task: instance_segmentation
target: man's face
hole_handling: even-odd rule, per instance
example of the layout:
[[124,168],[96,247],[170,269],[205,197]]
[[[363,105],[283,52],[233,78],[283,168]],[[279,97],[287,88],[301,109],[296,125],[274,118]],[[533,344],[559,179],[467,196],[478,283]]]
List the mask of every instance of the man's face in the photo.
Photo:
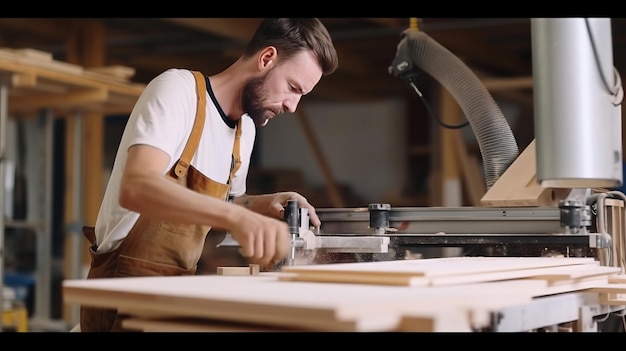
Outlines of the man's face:
[[285,112],[295,112],[301,97],[310,92],[319,81],[322,75],[321,69],[311,53],[307,51],[303,51],[282,64],[270,66],[263,76],[250,79],[243,88],[242,101],[243,111],[251,117],[257,126],[265,126],[271,118]]
[[244,86],[243,95],[243,109],[254,121],[255,125],[260,126],[266,125],[273,116],[284,112],[280,106],[272,106],[266,104],[267,96],[266,98],[267,90],[266,86],[270,72],[269,70],[267,73],[260,77],[250,79]]

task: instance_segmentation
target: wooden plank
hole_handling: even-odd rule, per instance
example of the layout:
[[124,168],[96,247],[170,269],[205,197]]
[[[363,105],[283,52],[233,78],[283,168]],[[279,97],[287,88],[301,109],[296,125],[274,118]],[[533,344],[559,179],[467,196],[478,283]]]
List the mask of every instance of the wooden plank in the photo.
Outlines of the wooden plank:
[[617,293],[621,293],[626,294],[626,283],[610,283],[608,284],[590,289],[590,291],[598,292]]
[[622,284],[626,284],[626,275],[622,274],[618,275],[616,275],[609,278],[609,283]]
[[[439,139],[441,154],[441,187],[443,201],[442,206],[447,207],[457,207],[462,206],[461,178],[461,173],[459,165],[459,158],[463,156],[459,152],[457,140],[464,144],[460,131],[447,128],[439,128],[440,137]],[[443,122],[452,125],[458,125],[462,112],[456,101],[448,91],[443,86],[439,90],[440,102],[439,107],[441,115],[445,117]]]
[[52,108],[64,106],[78,106],[99,102],[103,103],[108,101],[109,97],[109,92],[105,89],[88,89],[90,90],[74,91],[63,94],[63,98],[61,100],[58,95],[45,94],[26,96],[23,98],[14,98],[11,102],[13,108],[21,109],[25,109],[30,105],[48,106],[48,107]]
[[467,195],[470,201],[470,206],[481,206],[481,199],[486,191],[486,185],[479,166],[479,162],[475,156],[468,154],[467,147],[460,133],[455,133],[453,136],[453,141],[456,148],[458,161],[461,165],[463,173],[463,179]]
[[321,281],[415,286],[454,284],[469,282],[510,279],[522,277],[530,273],[518,271],[527,269],[586,264],[594,264],[594,258],[523,257],[453,257],[445,258],[388,261],[382,262],[367,262],[328,264],[297,266],[284,266],[281,272],[297,274],[288,276],[286,279],[302,281]]
[[[332,331],[435,331],[442,332],[467,331],[489,325],[493,312],[529,303],[536,297],[565,292],[582,290],[599,293],[604,304],[625,304],[621,295],[626,293],[626,284],[608,284],[608,277],[620,269],[600,265],[592,258],[512,257],[466,257],[440,259],[357,263],[372,270],[370,263],[389,273],[385,266],[394,263],[396,271],[409,271],[421,273],[423,278],[462,276],[474,272],[532,272],[529,279],[519,279],[459,285],[415,287],[367,284],[323,283],[282,280],[283,276],[296,275],[296,273],[262,273],[248,277],[211,275],[203,276],[118,278],[86,280],[64,280],[62,289],[65,303],[115,308],[131,316],[141,330],[160,331],[209,331],[214,321],[219,325],[222,320],[227,331],[231,322],[258,325],[279,330]],[[412,265],[418,262],[438,262],[434,264],[422,263],[423,267],[416,270]],[[329,264],[328,266],[343,266],[352,264]],[[460,273],[450,272],[453,265]]]
[[545,296],[558,294],[576,291],[587,291],[590,289],[598,287],[607,284],[607,278],[599,276],[593,276],[591,277],[584,278],[573,280],[563,281],[559,281],[558,283],[548,286],[544,292]]
[[571,285],[590,279],[597,283],[599,278],[606,283],[608,277],[620,271],[614,267],[606,267],[595,264],[586,264],[582,265],[577,265],[550,267],[545,267],[530,269],[522,269],[494,272],[443,277],[439,278],[435,277],[430,279],[430,286],[471,283],[517,279],[538,279],[545,280],[550,286],[561,285]]
[[174,317],[166,318],[143,318],[136,317],[124,320],[121,325],[125,328],[147,332],[279,332],[288,331],[287,328],[268,327],[261,325],[253,325],[242,323],[235,323],[216,320],[211,320],[196,318],[178,318]]
[[30,48],[15,49],[9,48],[1,48],[0,52],[14,55],[18,57],[35,59],[36,60],[45,61],[49,62],[53,61],[53,57],[52,53],[47,52]]
[[106,81],[110,81],[124,83],[128,83],[135,73],[135,69],[130,67],[122,66],[108,66],[104,67],[93,67],[85,69],[83,73],[84,76],[98,79]]
[[129,80],[134,76],[136,72],[135,68],[126,66],[116,65],[111,66],[90,67],[86,69],[86,73],[93,73],[100,74],[117,78],[125,80]]
[[260,265],[258,264],[249,264],[249,268],[250,272],[251,275],[255,275],[260,273]]
[[[615,267],[601,266],[598,264],[588,264],[586,265],[575,265],[559,267],[554,267],[532,270],[532,274],[531,278],[547,280],[551,285],[564,281],[581,279],[598,276],[604,276],[608,277],[619,273],[619,268]],[[593,262],[597,263],[598,261]]]
[[[0,76],[7,77],[10,85],[8,106],[10,115],[17,117],[29,117],[43,109],[52,109],[55,114],[61,116],[68,113],[78,111],[104,111],[108,113],[128,113],[132,108],[138,97],[144,89],[145,85],[135,83],[131,84],[125,84],[94,79],[75,74],[68,74],[37,67],[19,65],[0,59]],[[76,99],[81,94],[91,94],[90,98]]]
[[612,266],[621,267],[623,273],[626,269],[626,233],[624,230],[625,212],[624,205],[624,201],[616,199],[611,199],[607,198],[604,201],[606,212],[606,219],[607,230],[612,238]]
[[260,265],[256,264],[250,264],[246,267],[232,266],[223,266],[217,267],[217,275],[255,275],[260,273]]
[[[55,98],[59,99],[58,94],[64,94],[71,90],[68,85],[43,79],[29,72],[24,74],[14,74],[13,77],[10,95],[14,101],[16,97],[25,98],[38,93],[41,94],[42,92],[56,94]],[[14,90],[18,88],[24,88],[17,91]]]
[[465,285],[461,291],[456,287],[432,287],[424,288],[328,283],[295,282],[278,280],[280,274],[263,273],[253,276],[197,276],[118,278],[91,280],[64,280],[63,285],[64,303],[70,303],[114,308],[137,317],[149,317],[206,318],[256,324],[283,328],[325,331],[396,331],[403,315],[437,318],[437,312],[448,307],[471,313],[477,308],[491,311],[508,306],[513,306],[529,302],[535,296],[543,294],[546,287],[546,281],[513,281]]
[[83,67],[65,62],[61,61],[42,59],[42,55],[34,55],[32,50],[27,54],[23,54],[27,51],[18,52],[5,49],[0,49],[0,59],[8,60],[23,65],[35,66],[65,73],[78,74],[82,74],[83,70]]
[[616,306],[626,305],[626,283],[613,283],[611,284],[607,284],[603,286],[600,286],[589,289],[589,291],[596,292],[600,292],[600,302],[605,305],[618,305]]
[[514,90],[522,88],[533,88],[533,77],[514,77],[512,78],[483,78],[481,81],[485,87],[487,89],[492,92],[506,90]]
[[326,282],[341,283],[366,284],[388,285],[401,286],[424,287],[431,285],[431,279],[419,276],[410,276],[394,274],[379,274],[375,276],[368,274],[332,273],[311,271],[309,272],[301,272],[293,274],[287,274],[280,277],[281,280],[290,281]]
[[557,206],[558,202],[566,197],[571,189],[556,189],[546,188],[540,185],[536,178],[536,152],[535,139],[528,146],[499,178],[487,191],[480,201],[484,206],[507,207],[550,206]]
[[474,325],[471,324],[469,320],[467,311],[450,309],[444,309],[433,315],[429,316],[417,315],[403,315],[398,328],[398,332],[425,332],[429,333],[438,332],[450,332],[454,333],[465,332],[471,332]]
[[249,267],[217,267],[217,274],[220,275],[250,275],[250,271]]

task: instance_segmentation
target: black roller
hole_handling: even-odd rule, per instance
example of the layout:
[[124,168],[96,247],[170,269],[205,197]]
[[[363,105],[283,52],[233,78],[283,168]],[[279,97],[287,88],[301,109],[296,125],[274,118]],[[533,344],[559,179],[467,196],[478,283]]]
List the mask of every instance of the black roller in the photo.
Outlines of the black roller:
[[390,226],[389,219],[389,212],[391,208],[390,204],[381,204],[375,203],[377,204],[371,204],[368,206],[369,214],[369,224],[370,228],[378,229],[379,228],[387,228]]
[[291,234],[299,234],[300,213],[298,204],[298,200],[289,200],[284,208],[284,219],[287,223]]

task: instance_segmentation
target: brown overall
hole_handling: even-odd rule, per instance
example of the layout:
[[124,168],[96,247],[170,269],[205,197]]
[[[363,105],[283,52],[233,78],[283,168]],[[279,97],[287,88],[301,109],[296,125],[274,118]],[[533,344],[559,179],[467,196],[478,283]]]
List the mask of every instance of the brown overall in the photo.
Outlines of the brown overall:
[[[211,227],[162,221],[145,215],[140,215],[136,223],[117,249],[106,253],[97,253],[94,227],[83,227],[83,233],[90,242],[91,267],[87,279],[121,277],[194,275],[196,271],[198,262],[201,256],[206,236]],[[227,185],[212,180],[202,174],[189,163],[197,148],[202,132],[205,119],[206,83],[203,73],[193,71],[196,80],[198,99],[196,117],[192,131],[179,161],[172,167],[167,176],[182,185],[197,192],[227,201],[231,180],[241,163],[239,152],[239,141],[241,133],[241,119],[238,123],[233,149],[233,163]],[[80,317],[81,332],[123,331],[121,323],[123,316],[118,316],[116,309],[81,306]]]

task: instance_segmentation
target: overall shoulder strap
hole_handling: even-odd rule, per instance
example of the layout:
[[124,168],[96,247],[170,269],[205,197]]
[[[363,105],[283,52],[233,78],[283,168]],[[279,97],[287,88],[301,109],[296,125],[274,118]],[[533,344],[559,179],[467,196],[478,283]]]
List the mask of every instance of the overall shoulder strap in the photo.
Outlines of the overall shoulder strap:
[[195,121],[189,138],[181,156],[175,167],[175,173],[178,178],[186,175],[192,158],[198,146],[205,120],[206,108],[205,110],[206,102],[206,83],[204,75],[200,72],[196,71],[192,71],[196,82],[197,97],[197,104]]
[[233,148],[232,160],[231,171],[229,177],[228,183],[230,184],[232,179],[237,171],[240,167],[242,162],[240,154],[240,142],[242,131],[242,121],[243,117],[238,120],[234,143]]

